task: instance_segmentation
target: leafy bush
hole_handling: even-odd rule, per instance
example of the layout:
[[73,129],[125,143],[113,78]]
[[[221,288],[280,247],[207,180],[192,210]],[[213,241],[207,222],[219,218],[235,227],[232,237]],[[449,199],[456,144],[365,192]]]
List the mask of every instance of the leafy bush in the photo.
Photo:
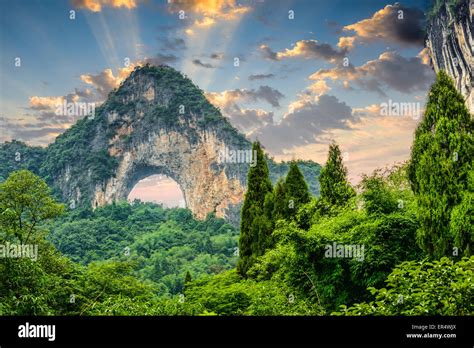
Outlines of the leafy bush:
[[355,315],[474,315],[474,284],[472,280],[474,275],[474,256],[456,262],[447,258],[431,262],[424,261],[418,262],[414,261],[404,262],[395,268],[387,279],[387,288],[376,289],[372,287],[368,289],[375,299],[370,302],[359,303],[350,307],[342,306],[341,312],[332,314]]
[[322,309],[303,298],[296,295],[282,284],[277,282],[269,281],[242,280],[236,272],[233,270],[222,273],[211,278],[203,279],[192,283],[186,291],[186,296],[187,300],[195,304],[202,306],[206,311],[215,313],[219,315],[255,315],[259,316],[266,315],[313,315],[322,313]]

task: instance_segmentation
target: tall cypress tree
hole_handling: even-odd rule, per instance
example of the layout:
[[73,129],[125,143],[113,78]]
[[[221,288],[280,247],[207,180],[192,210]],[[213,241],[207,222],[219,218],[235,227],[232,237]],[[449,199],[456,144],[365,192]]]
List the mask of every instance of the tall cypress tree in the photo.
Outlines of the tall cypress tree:
[[287,196],[284,178],[280,178],[276,184],[274,188],[273,194],[274,202],[273,207],[272,220],[275,221],[282,219],[286,219],[288,215],[288,207]]
[[336,206],[344,205],[346,201],[355,195],[355,191],[349,183],[347,179],[347,168],[343,165],[341,153],[338,145],[334,141],[329,147],[328,159],[324,167],[322,168],[319,180],[320,184],[320,190],[321,198],[330,204]]
[[[463,97],[456,89],[451,78],[442,70],[430,90],[424,116],[416,131],[411,153],[411,158],[408,169],[408,173],[412,188],[415,194],[418,207],[418,214],[421,225],[417,234],[418,241],[423,249],[434,258],[439,258],[445,255],[453,255],[453,247],[457,246],[455,240],[466,240],[466,238],[456,238],[455,234],[457,230],[454,225],[450,227],[451,214],[455,206],[461,203],[463,194],[468,188],[468,182],[469,172],[473,170],[473,157],[474,151],[472,133],[474,129],[472,118],[464,103]],[[465,250],[466,245],[457,245]],[[456,209],[456,215],[459,215],[459,209]]]
[[183,293],[185,293],[189,285],[190,282],[191,284],[192,279],[191,275],[189,271],[187,271],[185,275],[183,287]]
[[292,161],[290,164],[290,168],[285,181],[286,198],[288,207],[287,212],[286,218],[290,220],[294,220],[299,208],[304,204],[310,202],[310,195],[308,187],[303,175],[300,170],[296,162]]
[[269,172],[263,151],[258,141],[253,144],[252,149],[253,156],[256,156],[256,165],[249,169],[247,181],[247,188],[241,213],[241,220],[239,246],[239,260],[237,266],[237,271],[241,276],[245,276],[248,270],[254,262],[256,257],[262,254],[269,243],[267,238],[271,232],[268,219],[265,217],[264,210],[265,199],[268,193],[272,193],[272,185],[269,176]]

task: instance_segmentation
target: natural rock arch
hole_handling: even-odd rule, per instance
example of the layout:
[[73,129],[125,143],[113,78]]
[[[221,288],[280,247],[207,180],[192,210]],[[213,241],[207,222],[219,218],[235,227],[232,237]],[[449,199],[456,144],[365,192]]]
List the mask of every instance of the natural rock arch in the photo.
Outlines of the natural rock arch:
[[215,212],[217,216],[226,217],[231,206],[238,206],[242,200],[245,188],[244,177],[228,177],[225,164],[219,164],[219,153],[226,145],[213,133],[202,133],[198,143],[191,144],[187,138],[178,132],[170,131],[155,134],[148,139],[146,144],[142,143],[128,150],[122,154],[115,176],[108,179],[101,185],[97,185],[92,203],[93,207],[111,203],[114,201],[126,199],[136,183],[144,178],[154,174],[163,174],[175,180],[182,190],[187,208],[189,208],[197,218],[202,219],[210,212]]

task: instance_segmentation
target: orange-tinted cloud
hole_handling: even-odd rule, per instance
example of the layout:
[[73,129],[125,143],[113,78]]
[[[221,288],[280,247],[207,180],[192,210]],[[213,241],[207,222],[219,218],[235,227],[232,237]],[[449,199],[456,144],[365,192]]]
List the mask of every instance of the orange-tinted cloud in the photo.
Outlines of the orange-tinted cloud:
[[138,4],[142,0],[71,0],[72,5],[76,8],[81,9],[85,9],[94,12],[100,12],[103,7],[122,8],[131,9],[136,8]]
[[312,84],[307,88],[312,94],[320,96],[320,95],[325,94],[330,90],[330,88],[324,80],[320,80],[318,81],[317,81]]
[[274,107],[280,107],[279,101],[285,96],[281,92],[271,87],[265,85],[260,87],[257,89],[243,89],[227,90],[220,92],[206,92],[205,94],[208,100],[215,105],[220,107],[227,106],[236,102],[248,102],[265,101]]
[[429,66],[431,62],[431,58],[429,54],[429,49],[426,47],[422,49],[417,56],[417,57],[421,59],[422,63]]
[[316,40],[301,40],[296,42],[293,48],[289,49],[288,48],[281,52],[274,52],[266,45],[261,45],[260,47],[263,57],[272,60],[281,60],[285,58],[293,58],[297,57],[305,59],[322,59],[331,62],[335,62],[343,58],[346,52],[343,50],[339,50],[335,49],[330,45],[326,43],[320,43]]
[[[252,9],[248,6],[244,6],[237,4],[236,0],[168,0],[168,8],[171,13],[180,13],[182,10],[187,17],[189,12],[192,16],[195,27],[209,27],[215,24],[219,21],[226,21],[239,19],[243,15]],[[192,29],[187,34],[192,36]]]
[[327,85],[326,80],[320,80],[315,82],[308,87],[301,93],[298,94],[297,99],[289,104],[288,109],[288,113],[284,117],[295,112],[300,109],[305,108],[308,104],[318,102],[320,96],[326,94],[332,89]]
[[63,103],[63,102],[66,98],[63,96],[41,97],[37,96],[33,96],[29,98],[29,100],[30,108],[36,110],[53,110],[59,105]]
[[119,86],[122,81],[126,79],[136,66],[135,64],[130,64],[130,66],[118,69],[115,77],[113,73],[112,69],[108,68],[96,75],[92,74],[84,74],[79,77],[84,82],[94,87],[94,88],[101,97],[105,98],[111,90]]
[[354,48],[354,44],[355,38],[354,36],[351,36],[347,37],[340,37],[337,45],[339,48],[344,49],[348,51]]

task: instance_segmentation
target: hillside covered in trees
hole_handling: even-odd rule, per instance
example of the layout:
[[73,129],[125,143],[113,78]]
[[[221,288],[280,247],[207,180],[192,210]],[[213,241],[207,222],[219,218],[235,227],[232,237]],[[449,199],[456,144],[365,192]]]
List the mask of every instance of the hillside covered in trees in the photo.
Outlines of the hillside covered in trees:
[[[20,244],[39,246],[37,257],[4,257],[0,259],[0,314],[7,315],[374,315],[474,315],[473,196],[474,192],[473,141],[474,122],[448,75],[441,72],[429,94],[424,117],[416,131],[410,159],[407,163],[380,170],[365,176],[357,188],[349,183],[338,145],[334,142],[329,146],[328,159],[321,171],[318,184],[304,176],[298,162],[289,162],[287,175],[274,184],[262,146],[257,141],[252,146],[257,156],[257,165],[249,169],[247,190],[241,212],[240,231],[211,214],[203,221],[196,221],[186,209],[167,209],[151,204],[121,202],[94,210],[66,208],[52,197],[51,190],[32,168],[14,171],[0,183],[0,244],[12,246]],[[320,187],[320,197],[313,196],[308,187]]]

